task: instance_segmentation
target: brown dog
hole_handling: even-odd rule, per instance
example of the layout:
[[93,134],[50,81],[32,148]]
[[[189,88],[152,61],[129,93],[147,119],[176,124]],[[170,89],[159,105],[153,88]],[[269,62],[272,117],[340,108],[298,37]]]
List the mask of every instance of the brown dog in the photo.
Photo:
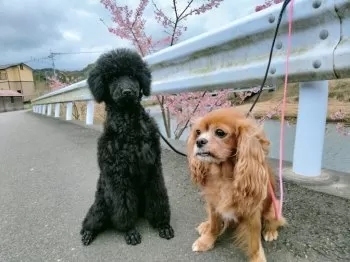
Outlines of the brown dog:
[[192,179],[200,187],[207,204],[208,220],[200,224],[197,229],[200,236],[194,243],[192,247],[193,251],[206,251],[213,248],[217,237],[223,233],[229,224],[237,225],[235,233],[236,244],[244,250],[251,261],[262,262],[266,260],[261,241],[261,232],[266,241],[276,240],[278,235],[278,228],[286,223],[283,217],[279,220],[276,219],[271,196],[268,189],[269,181],[275,191],[275,183],[273,173],[266,159],[270,142],[266,138],[262,129],[251,119],[247,119],[245,115],[233,108],[223,108],[209,113],[197,121],[192,128],[188,141],[188,158]]

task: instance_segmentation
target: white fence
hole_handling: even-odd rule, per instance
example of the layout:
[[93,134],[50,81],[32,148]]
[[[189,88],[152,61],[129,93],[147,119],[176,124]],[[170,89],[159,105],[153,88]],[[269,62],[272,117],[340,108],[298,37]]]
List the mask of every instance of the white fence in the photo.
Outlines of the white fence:
[[[294,8],[292,44],[289,72],[289,82],[300,82],[300,92],[296,139],[294,152],[293,169],[296,173],[307,176],[315,176],[320,175],[321,169],[328,96],[328,80],[333,79],[350,77],[350,0],[296,0]],[[226,88],[242,89],[248,86],[259,86],[263,79],[267,64],[271,44],[281,6],[280,4],[231,23],[219,29],[208,32],[160,51],[144,58],[151,67],[153,78],[152,90],[154,94],[171,94],[190,91],[211,90]],[[67,103],[66,120],[72,119],[72,101],[81,101],[88,100],[87,124],[93,124],[93,99],[85,80],[32,100],[34,113],[51,114],[51,104],[55,104],[55,117],[59,116],[59,103]],[[284,66],[286,55],[288,25],[287,12],[285,12],[276,41],[274,52],[266,85],[280,85],[284,78]]]

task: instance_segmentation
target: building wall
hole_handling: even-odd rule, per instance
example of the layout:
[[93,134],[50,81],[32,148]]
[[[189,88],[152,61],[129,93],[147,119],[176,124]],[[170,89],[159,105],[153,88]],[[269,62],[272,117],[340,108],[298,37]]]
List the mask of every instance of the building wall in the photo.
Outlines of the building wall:
[[31,100],[32,99],[36,98],[37,96],[35,88],[35,83],[33,82],[22,82],[22,88],[24,97],[24,101],[26,102]]
[[8,81],[7,80],[7,73],[5,69],[1,69],[0,72],[0,83]]
[[0,112],[6,112],[10,111],[21,110],[24,108],[23,103],[22,97],[0,97]]
[[9,90],[10,88],[9,82],[7,81],[0,81],[0,90]]
[[23,94],[24,102],[27,102],[36,97],[34,80],[33,77],[33,73],[31,68],[25,65],[22,66],[18,65],[17,66],[11,67],[0,71],[6,71],[7,79],[2,79],[5,77],[1,77],[0,82],[0,90],[12,90]]
[[[8,81],[12,82],[13,81],[24,81],[24,82],[28,81],[33,82],[34,80],[33,72],[31,68],[25,65],[19,65],[15,66],[0,70],[1,73],[0,82]],[[5,75],[5,80],[4,78]]]
[[7,81],[21,81],[20,76],[19,70],[19,66],[13,66],[15,67],[11,67],[6,69],[7,75]]
[[22,93],[22,82],[8,82],[10,87],[10,90],[16,91]]
[[27,81],[34,82],[33,72],[31,68],[30,68],[25,65],[23,65],[22,70],[19,64],[17,67],[19,71],[21,81],[25,82]]

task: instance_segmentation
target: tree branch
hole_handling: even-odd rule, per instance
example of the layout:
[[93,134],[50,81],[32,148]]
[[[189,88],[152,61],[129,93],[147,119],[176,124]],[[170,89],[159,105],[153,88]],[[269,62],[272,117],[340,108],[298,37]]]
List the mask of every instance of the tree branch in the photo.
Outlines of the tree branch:
[[175,22],[173,20],[166,16],[165,15],[161,10],[162,9],[159,9],[155,2],[152,0],[152,3],[157,12],[158,12],[163,14],[163,18],[168,20],[169,21],[173,24],[175,24]]
[[173,5],[176,18],[176,21],[178,19],[178,15],[176,5],[176,0],[173,0]]
[[[180,138],[180,137],[183,133],[184,131],[187,127],[190,121],[190,117],[189,117],[186,122],[184,126],[180,131],[177,138],[176,139]],[[192,113],[192,115],[195,113],[199,106],[201,102],[201,100],[200,98],[195,108]],[[202,98],[206,95],[207,91],[204,91],[201,97]]]
[[175,35],[178,23],[178,19],[177,18],[173,29],[173,31],[171,37],[171,41],[170,46],[174,45],[175,37]]
[[[182,20],[184,17],[182,17],[183,15],[190,6],[192,4],[193,0],[190,0],[188,3],[188,4],[185,8],[181,13],[179,16],[179,20]],[[189,15],[184,16],[186,17],[187,16]]]
[[130,32],[131,32],[136,43],[143,57],[144,55],[145,57],[144,51],[143,51],[141,46],[137,38],[136,39],[136,35],[134,33],[132,28],[129,28]]

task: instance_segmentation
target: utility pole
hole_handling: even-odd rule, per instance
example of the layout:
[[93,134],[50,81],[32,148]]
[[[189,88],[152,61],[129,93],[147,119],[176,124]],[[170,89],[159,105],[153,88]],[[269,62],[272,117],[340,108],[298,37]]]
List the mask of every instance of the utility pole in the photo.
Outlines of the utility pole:
[[52,61],[53,73],[55,78],[56,78],[55,63],[55,59],[54,55],[55,55],[50,49],[50,55],[48,56]]

